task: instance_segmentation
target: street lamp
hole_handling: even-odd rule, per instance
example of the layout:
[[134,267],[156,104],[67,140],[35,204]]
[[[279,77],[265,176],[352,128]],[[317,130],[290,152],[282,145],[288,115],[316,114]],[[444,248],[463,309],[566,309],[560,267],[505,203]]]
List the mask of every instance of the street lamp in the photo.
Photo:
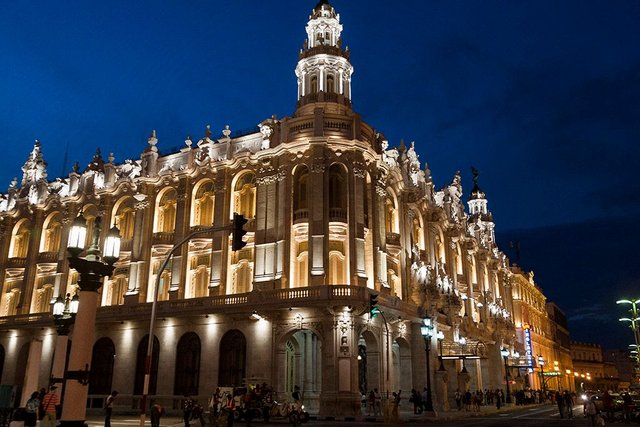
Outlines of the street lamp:
[[425,403],[425,410],[429,411],[433,411],[433,404],[431,391],[430,370],[430,343],[434,328],[432,319],[427,317],[423,319],[423,324],[421,327],[421,333],[423,337],[425,342],[426,360],[426,377],[427,399]]
[[68,337],[71,327],[74,323],[78,308],[78,297],[77,292],[73,297],[68,293],[64,299],[60,296],[57,297],[53,305],[53,310],[52,314],[57,333],[54,356],[51,372],[51,383],[64,383],[64,375],[67,353]]
[[[70,306],[77,307],[76,323],[74,329],[74,337],[71,349],[64,393],[64,401],[74,403],[63,406],[61,421],[61,425],[65,427],[79,427],[85,424],[89,377],[89,369],[95,332],[95,325],[98,303],[98,291],[102,285],[103,278],[111,275],[114,269],[114,263],[119,258],[120,244],[119,230],[114,226],[105,236],[102,254],[99,247],[101,228],[101,217],[95,217],[92,244],[85,252],[87,229],[85,220],[81,212],[71,226],[67,247],[69,266],[77,271],[80,276],[78,283],[79,295],[77,301],[70,302]],[[85,257],[79,256],[84,252]]]
[[[640,299],[630,300],[626,299],[616,301],[616,304],[627,304],[631,305],[631,309],[629,309],[629,313],[633,316],[630,318],[620,318],[619,320],[622,322],[629,322],[634,336],[635,345],[636,351],[640,343],[640,331],[639,327],[640,323],[639,311],[640,303]],[[636,381],[640,381],[640,358],[637,354],[631,357],[635,359],[635,369]]]
[[512,403],[512,400],[510,390],[510,376],[508,364],[508,360],[509,350],[505,347],[503,347],[500,351],[504,361],[505,372],[506,390],[506,403]]
[[544,366],[545,362],[543,357],[542,355],[538,355],[538,364],[540,365],[541,373],[541,379],[542,391],[544,392],[546,391],[546,387],[544,375]]

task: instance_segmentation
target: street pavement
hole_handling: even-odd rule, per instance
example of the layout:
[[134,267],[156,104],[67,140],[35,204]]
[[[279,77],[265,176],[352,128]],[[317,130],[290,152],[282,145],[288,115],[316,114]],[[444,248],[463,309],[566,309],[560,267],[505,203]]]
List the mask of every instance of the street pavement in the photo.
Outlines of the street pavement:
[[[400,410],[400,422],[385,422],[381,416],[376,418],[364,416],[351,418],[321,419],[311,419],[308,426],[355,427],[363,427],[375,424],[391,426],[406,425],[420,425],[435,424],[441,426],[508,427],[515,426],[519,427],[554,426],[590,427],[590,423],[582,414],[582,405],[574,406],[574,418],[570,420],[560,418],[556,405],[545,405],[517,406],[503,407],[500,411],[493,407],[481,407],[480,412],[451,411],[443,413],[414,415],[410,410]],[[114,415],[111,422],[112,427],[137,427],[140,423],[140,417],[133,415]],[[161,421],[161,427],[185,427],[181,417],[175,416],[164,416]],[[89,427],[104,427],[103,417],[98,414],[88,415],[87,423]],[[283,425],[291,425],[286,419],[274,419],[268,424],[258,420],[252,421],[251,426]],[[236,426],[247,426],[246,422],[242,421],[234,424]],[[201,427],[199,423],[191,421],[191,427]],[[150,421],[147,416],[145,426],[150,427]]]

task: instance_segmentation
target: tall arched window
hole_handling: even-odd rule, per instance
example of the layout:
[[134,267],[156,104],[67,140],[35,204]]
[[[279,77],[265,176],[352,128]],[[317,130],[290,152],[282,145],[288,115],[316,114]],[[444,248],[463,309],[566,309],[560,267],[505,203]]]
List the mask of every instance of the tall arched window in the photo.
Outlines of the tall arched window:
[[174,395],[198,395],[199,385],[199,374],[200,362],[201,344],[198,335],[192,332],[188,332],[181,337],[178,343],[176,356],[174,386]]
[[310,93],[312,93],[313,94],[318,92],[318,79],[317,75],[313,75],[311,78],[310,83]]
[[177,199],[177,194],[175,189],[171,188],[162,193],[158,199],[156,215],[156,224],[154,232],[160,232],[169,233],[175,231],[176,207]]
[[122,240],[133,240],[135,217],[135,207],[133,198],[127,196],[126,198],[119,200],[115,207],[114,218],[114,225],[118,227]]
[[255,176],[253,173],[246,173],[239,177],[234,187],[234,211],[245,216],[245,218],[251,219],[255,217],[255,199],[256,195]]
[[347,202],[346,192],[347,184],[346,173],[344,167],[338,164],[333,164],[329,169],[329,173],[328,196],[330,212],[330,220],[346,222]]
[[110,338],[104,337],[96,341],[93,347],[90,376],[89,389],[89,394],[99,395],[111,393],[112,381],[114,369],[115,351],[115,346],[113,342]]
[[327,81],[326,92],[331,93],[335,93],[335,80],[333,75],[332,74],[328,74],[327,77]]
[[225,333],[220,342],[219,358],[219,371],[218,386],[225,387],[241,386],[243,380],[246,376],[246,340],[244,335],[238,330],[232,330]]
[[395,226],[397,213],[395,205],[393,201],[389,196],[385,200],[385,228],[387,233],[391,233],[395,232],[396,228]]
[[195,190],[192,206],[192,213],[191,224],[192,226],[203,225],[209,226],[213,224],[214,216],[214,189],[213,182],[207,181],[198,186]]
[[40,252],[57,252],[60,246],[61,230],[62,228],[60,220],[60,213],[52,213],[45,221],[43,225],[43,232],[41,237]]
[[301,166],[296,169],[294,176],[293,201],[293,210],[294,220],[308,218],[308,185],[309,171],[306,166]]
[[[145,368],[145,363],[146,359],[149,335],[146,335],[140,342],[138,346],[136,362],[135,380],[133,394],[138,395],[142,394],[144,386]],[[159,359],[159,351],[160,347],[158,338],[154,336],[154,339],[152,353],[152,363],[149,382],[149,395],[155,395],[157,387],[157,379]]]
[[30,226],[29,222],[25,219],[17,223],[13,230],[9,255],[10,258],[26,258],[28,250],[29,245],[30,231]]

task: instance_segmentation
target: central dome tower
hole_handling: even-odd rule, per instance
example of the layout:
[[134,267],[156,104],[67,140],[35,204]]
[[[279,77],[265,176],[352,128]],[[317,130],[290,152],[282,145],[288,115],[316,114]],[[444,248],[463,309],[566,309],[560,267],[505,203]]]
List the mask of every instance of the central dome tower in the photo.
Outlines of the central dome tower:
[[344,113],[351,108],[351,78],[354,70],[349,61],[349,49],[342,49],[340,17],[327,0],[321,0],[313,10],[306,28],[307,38],[299,54],[299,59],[295,72],[297,79],[298,90],[296,115],[303,115],[311,113],[316,107],[321,106],[329,113]]

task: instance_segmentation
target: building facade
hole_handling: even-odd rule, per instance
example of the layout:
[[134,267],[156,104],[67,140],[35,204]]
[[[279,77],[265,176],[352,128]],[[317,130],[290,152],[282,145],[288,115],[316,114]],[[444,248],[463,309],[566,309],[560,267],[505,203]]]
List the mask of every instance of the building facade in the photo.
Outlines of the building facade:
[[[382,393],[426,386],[428,365],[435,408],[447,409],[456,390],[505,388],[505,366],[520,363],[514,354],[523,347],[516,339],[526,321],[535,327],[536,345],[548,360],[554,360],[543,300],[538,296],[528,313],[514,307],[529,286],[510,270],[509,261],[496,245],[493,219],[476,173],[466,207],[459,173],[438,190],[413,144],[392,148],[383,134],[366,123],[352,108],[350,51],[342,46],[340,17],[327,1],[319,1],[306,24],[307,37],[296,67],[298,103],[293,117],[264,119],[254,133],[234,136],[227,125],[218,136],[208,125],[201,138],[187,140],[179,151],[160,154],[163,145],[153,131],[139,158],[118,162],[98,151],[86,169],[75,167],[67,177],[49,181],[41,144],[37,141],[22,168],[22,181],[15,180],[0,200],[0,340],[2,383],[21,387],[23,398],[49,382],[56,345],[56,333],[51,321],[51,302],[78,290],[78,273],[68,267],[66,243],[72,220],[82,213],[89,223],[88,243],[117,225],[122,237],[121,256],[100,290],[92,363],[88,405],[99,406],[112,388],[120,391],[119,406],[135,408],[142,393],[153,287],[158,283],[158,324],[154,335],[150,390],[152,398],[176,409],[181,396],[188,393],[205,401],[217,386],[230,387],[267,382],[283,398],[300,385],[305,406],[322,415],[358,415],[362,394],[377,387]],[[235,252],[227,230],[189,236],[212,225],[219,230],[229,226],[235,211],[249,219],[246,247]],[[369,296],[376,293],[383,316],[369,317]],[[436,326],[426,340],[419,329],[426,317]],[[166,270],[158,271],[166,256],[184,240]],[[499,351],[509,352],[505,362]]]
[[619,376],[613,363],[605,363],[602,349],[599,344],[571,341],[571,352],[574,369],[574,378],[576,385],[576,390],[580,391],[591,390],[618,390]]

